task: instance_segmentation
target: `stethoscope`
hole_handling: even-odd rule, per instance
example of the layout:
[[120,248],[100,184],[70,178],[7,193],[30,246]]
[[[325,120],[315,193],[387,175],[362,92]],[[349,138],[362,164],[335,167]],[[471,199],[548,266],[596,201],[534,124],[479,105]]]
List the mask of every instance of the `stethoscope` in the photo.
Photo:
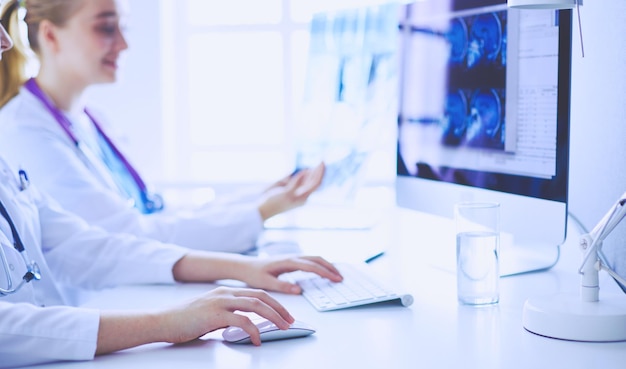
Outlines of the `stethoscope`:
[[19,283],[15,286],[13,286],[13,282],[10,271],[12,269],[7,260],[3,247],[0,246],[0,256],[5,272],[7,283],[7,287],[5,288],[0,287],[0,296],[5,295],[12,294],[18,291],[25,284],[33,280],[40,280],[41,278],[40,269],[37,263],[29,258],[20,237],[12,220],[3,204],[0,201],[0,212],[7,221],[11,229],[14,241],[13,245],[20,255],[25,265],[27,270]]
[[[162,197],[157,194],[149,192],[145,183],[134,168],[128,161],[102,129],[92,114],[86,108],[84,112],[92,122],[97,130],[128,172],[139,189],[143,208],[139,207],[144,213],[153,213],[161,211],[164,206]],[[40,88],[34,78],[30,78],[25,84],[25,88],[41,101],[47,109],[53,116],[59,125],[80,151],[81,147],[80,142],[71,130],[71,123],[67,118],[50,100]]]

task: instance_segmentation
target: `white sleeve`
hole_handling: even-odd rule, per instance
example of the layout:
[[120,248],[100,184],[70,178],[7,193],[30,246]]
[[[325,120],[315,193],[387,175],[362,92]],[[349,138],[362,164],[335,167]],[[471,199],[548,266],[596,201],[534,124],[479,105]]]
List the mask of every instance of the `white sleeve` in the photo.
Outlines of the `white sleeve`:
[[41,308],[27,303],[8,303],[0,301],[0,368],[13,368],[19,366],[30,365],[63,360],[88,360],[93,359],[96,350],[99,325],[99,312],[95,310],[62,306]]
[[[154,237],[164,242],[172,243],[191,248],[214,251],[239,252],[247,251],[254,247],[260,234],[263,230],[263,221],[256,205],[252,204],[229,204],[221,206],[209,204],[201,209],[190,214],[186,214],[179,212],[170,213],[166,212],[147,215],[143,216],[147,221],[151,221],[169,231],[161,233],[159,237]],[[146,237],[153,237],[151,233],[145,233]]]
[[200,212],[192,216],[184,216],[172,211],[168,213],[144,215],[115,190],[105,185],[87,165],[79,151],[50,115],[34,102],[30,101],[33,97],[23,93],[3,109],[3,123],[0,127],[0,143],[5,149],[7,160],[27,170],[30,180],[61,204],[64,208],[79,215],[91,224],[97,225],[112,232],[123,232],[197,249],[216,251],[242,252],[253,247],[263,228],[263,222],[255,204],[231,206]]
[[89,289],[97,289],[124,284],[163,283],[174,283],[172,268],[189,250],[182,247],[124,234],[111,234],[98,227],[91,226],[77,216],[64,210],[53,200],[39,193],[37,203],[41,226],[41,244],[47,262],[59,282]]

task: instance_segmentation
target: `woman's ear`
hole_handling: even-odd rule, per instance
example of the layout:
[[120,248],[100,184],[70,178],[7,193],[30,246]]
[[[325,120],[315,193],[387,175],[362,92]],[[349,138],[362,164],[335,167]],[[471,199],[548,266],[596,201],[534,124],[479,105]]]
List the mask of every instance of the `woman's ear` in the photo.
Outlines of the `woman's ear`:
[[37,35],[40,47],[42,52],[50,52],[54,53],[58,52],[59,48],[59,44],[57,34],[58,29],[53,23],[48,20],[42,20],[39,25],[38,33]]

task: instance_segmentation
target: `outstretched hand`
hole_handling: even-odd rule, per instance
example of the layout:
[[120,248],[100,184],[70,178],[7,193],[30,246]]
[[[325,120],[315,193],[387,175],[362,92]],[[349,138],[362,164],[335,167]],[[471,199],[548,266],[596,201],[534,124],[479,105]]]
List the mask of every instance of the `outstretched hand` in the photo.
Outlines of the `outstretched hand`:
[[266,220],[273,216],[300,206],[304,204],[312,193],[321,186],[325,170],[325,163],[321,163],[314,168],[308,168],[286,177],[276,182],[265,191],[263,200],[259,206],[259,210],[263,219]]

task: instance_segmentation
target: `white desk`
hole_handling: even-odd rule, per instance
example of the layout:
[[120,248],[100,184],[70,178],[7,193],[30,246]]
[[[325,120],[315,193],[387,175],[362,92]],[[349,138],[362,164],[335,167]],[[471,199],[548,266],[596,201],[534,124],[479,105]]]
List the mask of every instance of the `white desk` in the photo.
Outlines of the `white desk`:
[[[522,328],[522,306],[527,297],[569,291],[576,294],[579,278],[575,271],[579,259],[576,234],[571,235],[563,248],[562,260],[551,271],[501,279],[501,301],[497,305],[477,308],[459,305],[456,300],[455,274],[428,265],[428,249],[447,244],[450,239],[438,237],[428,217],[407,211],[398,211],[391,216],[402,218],[400,229],[384,223],[370,231],[295,232],[290,235],[298,239],[307,253],[317,253],[335,261],[347,255],[363,255],[379,246],[386,249],[386,254],[369,266],[389,280],[402,282],[406,291],[413,294],[416,302],[409,308],[387,305],[320,313],[315,310],[300,296],[276,295],[297,319],[307,322],[318,330],[314,335],[304,338],[264,343],[261,347],[227,344],[221,340],[221,330],[195,341],[184,345],[151,344],[100,357],[91,362],[63,363],[41,366],[41,368],[186,368],[419,368],[626,368],[626,343],[582,343],[553,340],[531,334]],[[148,308],[173,304],[206,291],[213,285],[196,284],[168,286],[133,286],[104,291],[87,305],[94,307],[111,308]],[[617,286],[603,274],[601,283],[602,293],[619,293]],[[440,225],[443,220],[431,220]],[[409,234],[421,235],[421,240]]]

